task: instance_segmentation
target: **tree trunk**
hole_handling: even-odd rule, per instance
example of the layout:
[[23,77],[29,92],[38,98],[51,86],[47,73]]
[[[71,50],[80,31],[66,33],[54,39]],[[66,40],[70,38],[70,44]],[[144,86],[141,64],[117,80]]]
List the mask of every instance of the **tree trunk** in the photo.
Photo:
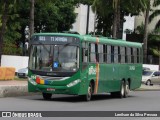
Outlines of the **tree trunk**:
[[114,15],[113,28],[113,38],[116,38],[117,34],[117,12],[118,14],[117,9],[116,7],[114,11]]
[[147,50],[148,36],[148,28],[149,18],[150,4],[150,0],[149,1],[149,3],[146,10],[145,20],[144,33],[143,43],[144,43],[143,49],[144,53],[144,61],[142,62],[147,63]]
[[117,9],[117,29],[116,38],[122,39],[121,38],[121,34],[122,34],[120,30],[121,28],[121,17],[120,4],[120,0],[118,0]]
[[2,4],[4,7],[4,9],[2,15],[2,26],[0,32],[0,66],[1,64],[1,58],[3,51],[3,43],[4,39],[3,41],[4,37],[4,36],[6,28],[7,19],[8,17],[7,18],[8,14],[9,5],[8,0],[3,0],[2,3]]
[[117,33],[120,25],[119,21],[120,23],[120,0],[117,0],[114,7],[115,7],[114,10],[114,15],[113,28],[113,38],[117,38]]
[[31,4],[30,11],[30,39],[33,34],[34,32],[34,8],[35,0],[30,0]]

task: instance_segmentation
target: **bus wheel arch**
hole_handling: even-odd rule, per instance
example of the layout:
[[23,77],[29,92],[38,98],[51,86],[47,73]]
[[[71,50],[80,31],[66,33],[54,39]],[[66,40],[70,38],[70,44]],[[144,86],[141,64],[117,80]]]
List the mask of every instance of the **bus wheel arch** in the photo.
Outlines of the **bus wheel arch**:
[[95,87],[95,81],[92,79],[89,84],[93,85],[92,86],[92,95],[94,93]]

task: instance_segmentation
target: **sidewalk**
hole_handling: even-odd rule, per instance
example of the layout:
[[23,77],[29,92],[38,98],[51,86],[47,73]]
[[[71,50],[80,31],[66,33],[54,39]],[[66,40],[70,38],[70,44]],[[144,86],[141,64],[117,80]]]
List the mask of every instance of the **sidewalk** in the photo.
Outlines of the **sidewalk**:
[[[17,96],[30,95],[34,93],[28,93],[28,91],[27,80],[10,80],[6,81],[7,80],[3,81],[0,81],[0,98],[2,97],[6,97]],[[135,91],[155,91],[160,90],[160,85],[148,86],[142,84],[140,88]]]
[[27,80],[21,80],[23,81],[17,80],[10,80],[6,81],[7,80],[3,81],[0,81],[0,98],[3,97],[18,96],[24,95],[28,95],[28,91]]
[[160,91],[160,85],[153,85],[149,86],[142,84],[140,88],[136,90],[141,91]]

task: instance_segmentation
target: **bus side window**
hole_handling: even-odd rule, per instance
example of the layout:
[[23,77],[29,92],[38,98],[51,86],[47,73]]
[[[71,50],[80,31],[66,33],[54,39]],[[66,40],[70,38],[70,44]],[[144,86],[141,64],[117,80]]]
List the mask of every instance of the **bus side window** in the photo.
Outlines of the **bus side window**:
[[129,47],[127,47],[127,61],[128,63],[132,63],[131,59],[132,53],[131,52],[131,48]]
[[114,46],[114,63],[118,63],[118,46]]
[[134,59],[134,63],[137,63],[137,48],[133,48],[133,53]]
[[137,48],[137,63],[140,63],[140,50],[141,49]]
[[134,63],[134,55],[135,57],[134,52],[134,48],[131,48],[131,63]]
[[128,63],[128,59],[127,52],[127,48],[125,46],[125,62],[123,63]]
[[82,43],[82,62],[86,63],[87,61],[88,63],[88,47],[86,42]]
[[103,49],[103,45],[101,44],[99,44],[98,47],[99,60],[100,63],[103,63],[104,61]]
[[95,62],[99,62],[99,57],[98,48],[98,44],[95,44],[95,53],[96,55]]
[[121,63],[121,57],[120,48],[122,47],[118,46],[118,63]]
[[103,60],[106,64],[107,60],[107,45],[103,45],[103,59],[105,60]]
[[107,45],[107,63],[111,63],[111,46],[109,45]]
[[126,59],[125,52],[125,47],[120,47],[121,60],[121,63],[125,63],[125,57]]
[[88,61],[92,62],[96,62],[96,58],[95,49],[95,44],[94,43],[90,43],[89,46],[89,58],[90,60]]
[[114,54],[115,50],[114,52],[114,46],[111,46],[111,63],[114,63]]

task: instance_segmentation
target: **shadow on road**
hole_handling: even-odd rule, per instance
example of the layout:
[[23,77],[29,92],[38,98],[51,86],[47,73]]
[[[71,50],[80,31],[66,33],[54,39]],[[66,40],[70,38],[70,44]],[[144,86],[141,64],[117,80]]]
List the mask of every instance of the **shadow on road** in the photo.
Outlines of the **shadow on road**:
[[[51,100],[44,100],[43,98],[39,99],[31,99],[33,100],[48,101],[65,102],[69,102],[73,103],[80,102],[86,102],[84,98],[84,96],[70,95],[53,95]],[[90,102],[94,101],[109,100],[114,99],[112,100],[116,99],[120,99],[121,98],[113,97],[109,94],[97,94],[99,95],[94,95],[92,96],[92,100]],[[134,96],[130,96],[128,97],[132,97]]]

